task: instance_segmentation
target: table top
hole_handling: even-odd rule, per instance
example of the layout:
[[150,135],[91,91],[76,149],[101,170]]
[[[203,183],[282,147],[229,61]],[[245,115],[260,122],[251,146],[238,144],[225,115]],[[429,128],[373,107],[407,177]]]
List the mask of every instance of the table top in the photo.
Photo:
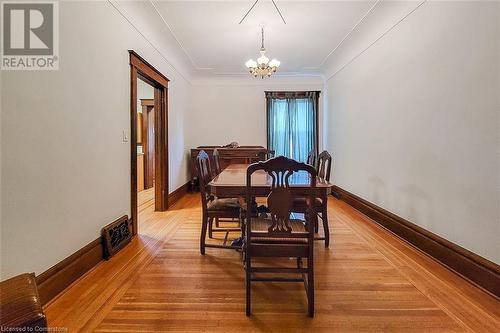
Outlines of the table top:
[[[231,164],[225,169],[207,185],[217,192],[218,188],[246,188],[246,170],[249,165],[243,164]],[[272,178],[263,170],[257,170],[252,176],[252,187],[270,188],[272,183]],[[289,179],[291,189],[292,188],[308,187],[310,183],[310,178],[308,172],[296,172]],[[319,178],[317,180],[316,186],[318,190],[329,190],[333,185],[323,179]]]

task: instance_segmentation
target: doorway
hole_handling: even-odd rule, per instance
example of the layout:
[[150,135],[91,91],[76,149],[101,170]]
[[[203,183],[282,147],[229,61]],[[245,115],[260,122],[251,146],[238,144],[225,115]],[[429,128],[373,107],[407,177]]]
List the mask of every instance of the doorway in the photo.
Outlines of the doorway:
[[139,76],[137,80],[137,171],[138,211],[144,210],[150,206],[155,204],[155,194],[154,190],[155,176],[155,161],[154,118],[154,87],[149,84]]
[[137,54],[133,51],[129,51],[130,56],[131,118],[131,133],[130,137],[131,147],[131,217],[134,236],[138,231],[138,206],[153,202],[155,211],[164,211],[168,209],[168,109],[167,92],[169,80],[162,74]]

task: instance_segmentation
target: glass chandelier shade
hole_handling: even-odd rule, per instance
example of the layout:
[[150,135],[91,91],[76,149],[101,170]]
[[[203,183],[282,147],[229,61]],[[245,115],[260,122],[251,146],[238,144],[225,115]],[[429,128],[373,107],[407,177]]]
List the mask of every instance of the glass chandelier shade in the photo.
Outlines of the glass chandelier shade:
[[245,64],[251,74],[255,77],[259,76],[262,78],[266,77],[270,77],[276,71],[280,65],[280,61],[273,58],[271,61],[265,54],[266,51],[264,45],[264,29],[261,27],[262,41],[260,52],[260,56],[256,61],[252,59],[248,60]]

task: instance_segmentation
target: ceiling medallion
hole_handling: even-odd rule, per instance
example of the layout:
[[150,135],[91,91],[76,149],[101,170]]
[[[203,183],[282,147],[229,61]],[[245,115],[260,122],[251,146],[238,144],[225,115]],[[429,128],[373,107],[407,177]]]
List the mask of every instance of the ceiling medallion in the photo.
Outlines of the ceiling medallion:
[[261,42],[260,57],[255,61],[252,59],[248,60],[245,64],[251,74],[255,77],[259,76],[263,79],[265,77],[270,77],[277,69],[280,65],[280,61],[274,59],[270,60],[265,55],[266,50],[264,46],[264,29],[262,26],[261,31]]

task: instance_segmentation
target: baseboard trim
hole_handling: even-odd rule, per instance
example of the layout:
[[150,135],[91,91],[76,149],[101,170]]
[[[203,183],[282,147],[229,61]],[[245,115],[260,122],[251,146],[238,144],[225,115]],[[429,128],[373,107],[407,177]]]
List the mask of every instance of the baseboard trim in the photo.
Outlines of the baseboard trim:
[[334,196],[345,202],[393,233],[427,254],[447,267],[497,298],[500,298],[500,266],[470,251],[400,217],[337,186],[334,186],[333,191]]
[[168,206],[170,207],[173,205],[183,197],[188,191],[190,182],[188,182],[182,185],[178,188],[168,195]]
[[[46,304],[54,298],[61,292],[71,285],[75,281],[103,260],[103,249],[101,236],[71,255],[39,275],[36,278],[39,293],[42,304]],[[181,199],[188,191],[189,181],[168,195],[169,207]]]
[[103,253],[101,237],[99,237],[79,250],[36,277],[37,284],[42,304],[46,304],[80,277],[103,260]]

